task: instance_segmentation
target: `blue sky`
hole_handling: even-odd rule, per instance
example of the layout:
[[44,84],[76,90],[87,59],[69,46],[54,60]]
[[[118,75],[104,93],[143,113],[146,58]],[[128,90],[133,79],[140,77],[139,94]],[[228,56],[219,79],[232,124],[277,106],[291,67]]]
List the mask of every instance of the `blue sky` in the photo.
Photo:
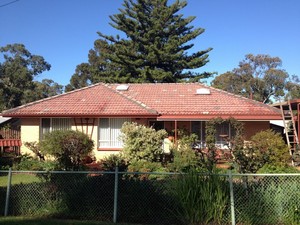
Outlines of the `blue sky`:
[[[221,74],[236,67],[246,54],[267,54],[280,57],[283,62],[282,68],[292,75],[294,74],[300,76],[300,0],[188,0],[188,6],[180,12],[186,17],[191,16],[197,16],[192,25],[202,28],[206,31],[194,41],[194,51],[211,47],[214,49],[209,54],[210,62],[198,71],[215,71]],[[0,0],[0,39],[0,46],[16,43],[23,43],[32,54],[40,55],[44,57],[46,61],[52,65],[51,70],[38,76],[38,80],[49,78],[63,85],[67,85],[77,65],[88,60],[88,52],[93,46],[94,41],[98,38],[97,30],[105,34],[115,35],[119,32],[109,25],[109,16],[118,13],[118,9],[122,7],[123,0],[19,0],[11,4],[6,5],[14,0]]]

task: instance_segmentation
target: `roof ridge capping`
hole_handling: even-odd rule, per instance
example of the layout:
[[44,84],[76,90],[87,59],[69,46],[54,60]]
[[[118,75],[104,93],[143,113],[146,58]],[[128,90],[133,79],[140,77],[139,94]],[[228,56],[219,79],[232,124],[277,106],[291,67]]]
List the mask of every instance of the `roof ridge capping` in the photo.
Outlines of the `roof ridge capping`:
[[[105,86],[112,91],[124,97],[135,104],[136,104],[141,107],[142,107],[152,114],[159,114],[156,110],[151,108],[144,103],[140,101],[139,101],[130,95],[128,95],[126,94],[129,89],[131,84],[130,83],[124,84],[118,84],[104,83],[103,85]],[[116,85],[116,87],[113,86]],[[134,82],[133,84],[135,84]]]

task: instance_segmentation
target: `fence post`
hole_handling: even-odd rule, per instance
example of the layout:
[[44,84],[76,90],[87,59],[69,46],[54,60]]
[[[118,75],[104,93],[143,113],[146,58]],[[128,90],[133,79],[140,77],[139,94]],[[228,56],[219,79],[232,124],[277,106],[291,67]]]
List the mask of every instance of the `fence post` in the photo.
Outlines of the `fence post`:
[[11,186],[12,172],[11,168],[9,168],[8,177],[7,189],[6,196],[5,207],[4,216],[7,216],[8,214],[9,202],[10,194]]
[[115,176],[114,191],[114,200],[113,215],[113,223],[117,223],[117,210],[118,194],[118,174],[119,170],[117,165],[115,168]]
[[230,198],[231,214],[231,219],[232,225],[235,225],[236,223],[235,218],[235,214],[234,199],[233,184],[232,173],[230,169],[228,172],[229,181],[230,193]]

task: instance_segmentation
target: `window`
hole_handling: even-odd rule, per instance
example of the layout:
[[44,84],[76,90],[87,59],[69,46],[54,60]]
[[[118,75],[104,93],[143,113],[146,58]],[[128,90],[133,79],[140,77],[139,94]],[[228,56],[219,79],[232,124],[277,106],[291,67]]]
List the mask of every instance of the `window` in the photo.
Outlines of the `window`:
[[123,144],[121,140],[120,141],[121,128],[124,123],[131,120],[126,118],[100,118],[99,121],[99,148],[122,148]]
[[71,119],[69,118],[42,118],[41,123],[40,136],[40,140],[43,139],[43,136],[48,133],[55,130],[70,130],[71,128]]
[[228,144],[226,138],[231,138],[231,127],[229,123],[228,122],[224,122],[222,123],[217,125],[216,130],[216,146],[221,149],[225,149],[228,148]]
[[[219,124],[216,127],[216,137],[215,135],[216,141],[216,147],[221,148],[219,149],[224,149],[228,148],[228,144],[226,140],[227,137],[231,138],[234,134],[232,134],[232,130],[230,124],[226,122]],[[199,148],[203,148],[206,146],[206,142],[205,125],[205,121],[192,121],[191,124],[191,129],[192,133],[194,133],[198,135],[198,139],[197,146],[195,146]]]
[[191,129],[192,133],[196,134],[198,137],[197,147],[201,148],[205,147],[205,121],[192,121],[191,124]]
[[164,122],[162,121],[149,121],[149,126],[154,128],[156,131],[164,129]]

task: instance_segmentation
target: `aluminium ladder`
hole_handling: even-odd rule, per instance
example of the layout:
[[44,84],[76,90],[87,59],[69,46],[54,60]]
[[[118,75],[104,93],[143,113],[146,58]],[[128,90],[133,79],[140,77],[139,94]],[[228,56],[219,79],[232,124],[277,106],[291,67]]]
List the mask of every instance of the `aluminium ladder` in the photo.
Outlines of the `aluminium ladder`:
[[283,109],[283,105],[281,104],[280,103],[280,108],[283,120],[283,123],[285,131],[286,139],[290,154],[292,157],[293,158],[292,162],[293,166],[295,164],[294,159],[295,153],[299,153],[299,140],[296,128],[295,119],[290,101],[288,101],[287,104],[288,109],[286,110]]

